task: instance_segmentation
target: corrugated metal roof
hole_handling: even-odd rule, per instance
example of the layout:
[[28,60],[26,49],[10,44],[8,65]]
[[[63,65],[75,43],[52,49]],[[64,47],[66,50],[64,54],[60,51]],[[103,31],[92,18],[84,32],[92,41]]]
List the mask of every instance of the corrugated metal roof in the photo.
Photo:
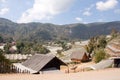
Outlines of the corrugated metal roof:
[[45,55],[41,54],[37,54],[33,56],[28,60],[27,60],[23,63],[21,64],[27,67],[36,71],[40,71],[48,62],[52,60],[55,56],[51,55]]
[[30,72],[31,73],[37,73],[37,72],[27,67],[26,67],[19,63],[13,63],[14,66],[21,70],[21,72],[25,71],[26,70]]

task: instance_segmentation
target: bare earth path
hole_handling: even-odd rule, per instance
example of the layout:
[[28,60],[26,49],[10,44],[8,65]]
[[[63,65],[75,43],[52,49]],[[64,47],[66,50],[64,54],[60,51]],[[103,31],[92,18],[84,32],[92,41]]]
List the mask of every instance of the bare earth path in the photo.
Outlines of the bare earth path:
[[120,80],[120,69],[107,69],[103,70],[93,71],[81,72],[77,73],[63,74],[39,74],[37,75],[33,74],[35,75],[31,74],[0,74],[0,80]]

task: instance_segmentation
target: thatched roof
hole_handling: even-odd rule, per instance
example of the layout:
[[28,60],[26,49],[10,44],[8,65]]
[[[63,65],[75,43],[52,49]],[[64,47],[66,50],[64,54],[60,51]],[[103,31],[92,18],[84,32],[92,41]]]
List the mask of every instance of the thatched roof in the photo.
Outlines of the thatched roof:
[[[41,71],[49,62],[55,58],[57,58],[57,61],[58,59],[61,63],[66,64],[53,55],[45,55],[41,54],[37,54],[31,57],[31,58],[27,60],[23,63],[21,64],[33,70],[37,71]],[[56,65],[57,65],[57,64],[56,63]]]
[[83,48],[79,48],[81,49],[77,49],[71,52],[73,53],[70,55],[71,60],[72,58],[77,59],[82,59],[85,54],[87,55],[87,53],[85,49]]
[[118,37],[109,42],[107,46],[106,45],[106,49],[105,49],[108,54],[113,57],[120,57],[120,37]]

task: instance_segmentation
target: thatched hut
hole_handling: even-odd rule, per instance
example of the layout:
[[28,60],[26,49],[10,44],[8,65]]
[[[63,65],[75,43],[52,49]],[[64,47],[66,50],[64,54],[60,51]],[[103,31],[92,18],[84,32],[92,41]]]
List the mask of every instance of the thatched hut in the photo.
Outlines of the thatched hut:
[[71,52],[73,53],[70,55],[71,60],[74,62],[79,62],[79,63],[88,61],[89,59],[88,54],[84,48],[79,48],[81,49],[77,49]]

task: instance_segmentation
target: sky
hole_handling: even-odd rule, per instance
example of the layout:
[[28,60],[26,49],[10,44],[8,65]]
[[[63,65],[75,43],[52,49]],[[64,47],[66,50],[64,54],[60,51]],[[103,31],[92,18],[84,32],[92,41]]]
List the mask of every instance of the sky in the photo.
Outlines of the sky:
[[14,22],[21,23],[38,22],[45,23],[62,24],[82,23],[102,22],[119,21],[120,21],[120,0],[0,0],[0,17],[2,18],[6,18],[11,20]]

